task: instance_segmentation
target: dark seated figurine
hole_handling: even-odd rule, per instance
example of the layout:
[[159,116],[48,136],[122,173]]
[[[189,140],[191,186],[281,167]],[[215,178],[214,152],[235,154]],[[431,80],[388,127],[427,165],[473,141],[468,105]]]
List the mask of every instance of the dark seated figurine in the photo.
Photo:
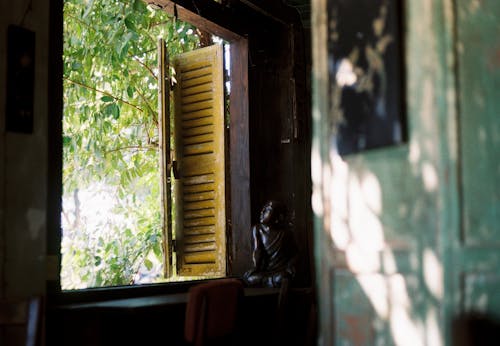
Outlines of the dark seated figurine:
[[276,201],[268,201],[263,207],[260,214],[259,223],[252,227],[253,262],[254,268],[246,272],[244,276],[245,282],[250,286],[280,287],[284,281],[291,282],[295,275],[295,263],[297,255],[297,249],[293,235],[287,227],[286,218],[286,210],[283,204]]

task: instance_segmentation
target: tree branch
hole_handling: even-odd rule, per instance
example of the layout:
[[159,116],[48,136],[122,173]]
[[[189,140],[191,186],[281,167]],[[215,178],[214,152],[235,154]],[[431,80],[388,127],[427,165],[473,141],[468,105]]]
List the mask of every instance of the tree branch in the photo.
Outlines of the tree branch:
[[129,54],[129,58],[130,57],[135,61],[148,70],[152,76],[156,79],[157,79],[157,76],[155,75],[153,70],[147,65],[141,61],[140,60],[138,57],[131,54]]
[[98,30],[90,25],[79,18],[78,18],[71,14],[65,13],[65,17],[66,16],[72,19],[73,19],[81,24],[86,27],[94,31],[95,32],[99,31]]
[[95,88],[80,82],[76,81],[73,80],[66,77],[63,77],[63,79],[71,83],[94,91],[111,97],[117,101],[121,102],[130,106],[136,109],[141,112],[144,112],[144,110],[133,104],[123,99],[117,97],[108,92],[101,90]]
[[152,23],[150,24],[149,27],[151,29],[157,26],[165,25],[166,24],[172,21],[172,19],[170,18],[166,19],[168,20]]
[[[135,90],[139,95],[145,103],[149,110],[153,115],[153,120],[155,123],[157,127],[158,125],[157,112],[151,107],[146,97],[136,88]],[[156,118],[154,118],[154,115],[156,115]]]
[[141,266],[145,261],[146,257],[149,252],[147,250],[144,254],[144,248],[142,248],[141,251],[139,251],[137,255],[132,261],[131,260],[132,267],[135,263],[139,258],[139,257],[143,256],[143,258],[141,262],[139,262],[139,264],[137,268],[131,278],[129,282],[130,285],[134,284],[135,282],[134,278],[138,275],[141,268]]
[[110,153],[122,150],[134,149],[139,150],[147,150],[145,151],[151,150],[155,150],[157,149],[156,146],[152,145],[148,146],[127,146],[115,148],[104,152],[105,156],[106,155]]

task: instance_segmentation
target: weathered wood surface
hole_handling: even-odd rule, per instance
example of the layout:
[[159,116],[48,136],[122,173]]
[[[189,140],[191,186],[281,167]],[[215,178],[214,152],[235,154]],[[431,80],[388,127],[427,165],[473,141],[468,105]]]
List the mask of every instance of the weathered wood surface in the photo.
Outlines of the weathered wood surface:
[[313,1],[313,111],[314,131],[312,155],[313,207],[315,214],[315,245],[320,304],[320,333],[323,344],[409,344],[452,344],[451,320],[465,310],[477,310],[494,314],[498,312],[499,272],[498,194],[499,154],[498,90],[499,74],[497,33],[500,7],[496,1],[406,1],[404,14],[409,144],[401,147],[354,155],[348,159],[340,158],[334,145],[338,115],[335,94],[329,94],[336,86],[335,76],[329,73],[330,56],[325,48],[335,37],[329,29],[333,25],[326,1]]
[[460,157],[460,177],[462,217],[456,256],[459,260],[457,273],[462,279],[460,297],[461,307],[465,310],[476,310],[495,314],[500,318],[500,208],[500,100],[499,96],[500,84],[500,42],[497,37],[500,27],[500,2],[493,0],[482,1],[460,0],[456,2],[457,55],[458,90]]
[[288,209],[290,225],[300,249],[297,278],[296,285],[310,285],[311,272],[310,257],[311,253],[310,188],[309,169],[310,155],[309,151],[310,131],[309,124],[310,114],[308,96],[303,88],[307,82],[305,58],[298,49],[305,44],[303,35],[292,26],[282,26],[276,29],[250,36],[249,96],[250,102],[250,143],[252,222],[256,224],[260,209],[268,199],[275,199],[284,203]]
[[[250,177],[249,144],[249,117],[248,82],[248,42],[245,38],[237,41],[232,41],[230,47],[231,51],[232,81],[230,99],[230,110],[231,118],[229,134],[230,178],[230,197],[231,219],[232,237],[229,243],[232,248],[231,272],[235,275],[241,275],[251,266],[250,229],[251,225],[250,204]],[[233,260],[238,256],[239,260]]]

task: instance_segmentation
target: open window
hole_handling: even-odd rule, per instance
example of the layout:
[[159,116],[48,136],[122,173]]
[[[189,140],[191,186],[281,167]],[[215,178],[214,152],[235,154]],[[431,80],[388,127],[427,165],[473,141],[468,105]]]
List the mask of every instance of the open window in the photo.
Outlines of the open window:
[[[172,233],[167,233],[165,244],[178,252],[177,258],[166,257],[170,270],[175,266],[178,274],[189,276],[218,276],[243,274],[251,264],[251,252],[248,232],[251,226],[250,213],[249,103],[248,98],[248,42],[246,38],[217,22],[217,15],[205,17],[199,13],[217,13],[210,3],[191,8],[184,8],[168,0],[150,1],[162,10],[190,23],[198,28],[227,42],[229,48],[222,60],[221,46],[215,46],[197,50],[171,58],[176,74],[177,85],[174,89],[175,114],[176,120],[170,123],[181,127],[184,131],[179,140],[177,136],[173,144],[179,146],[172,156],[166,151],[164,164],[168,166],[171,158],[171,181],[178,186],[172,199],[178,203],[179,211],[173,211],[173,221],[176,239],[168,238]],[[223,92],[223,67],[228,67],[230,78],[230,94]],[[212,84],[191,85],[198,81],[213,83],[211,94],[203,90]],[[209,109],[215,112],[210,117],[202,114]],[[166,191],[170,191],[167,186],[169,179],[164,179]],[[212,80],[207,81],[209,69]],[[164,218],[164,223],[168,226],[169,220]],[[191,151],[195,156],[186,156]],[[164,253],[174,253],[168,249]],[[212,183],[215,188],[211,194]]]
[[[63,266],[59,279],[63,290],[160,282],[236,275],[248,267],[250,257],[237,254],[248,254],[248,244],[240,242],[239,238],[247,239],[250,226],[249,159],[248,146],[247,39],[169,1],[161,1],[159,13],[168,13],[177,26],[168,27],[165,31],[181,33],[180,42],[199,29],[228,43],[223,45],[218,43],[207,47],[192,46],[188,49],[175,49],[169,60],[165,40],[156,41],[157,33],[145,33],[144,41],[153,39],[157,47],[133,45],[141,30],[156,29],[165,24],[164,18],[143,24],[135,12],[145,11],[145,3],[141,0],[116,5],[123,7],[120,16],[98,2],[66,1],[72,4],[87,6],[84,12],[76,8],[65,9],[69,15],[82,14],[73,30],[96,38],[91,47],[76,36],[65,43],[65,55],[67,47],[73,47],[75,55],[65,60],[65,88],[84,89],[86,95],[94,96],[97,112],[91,112],[85,99],[73,96],[71,103],[65,89],[64,113],[78,114],[74,131],[70,131],[63,120],[63,160],[70,160],[77,145],[84,149],[85,163],[77,167],[77,176],[92,180],[91,176],[82,175],[83,167],[105,167],[101,176],[119,183],[124,179],[147,186],[136,197],[118,186],[117,191],[131,204],[122,206],[125,216],[140,210],[140,231],[135,230],[128,219],[112,227],[128,237],[125,250],[117,250],[120,241],[89,231],[69,251],[64,237],[58,239],[56,250]],[[95,16],[112,24],[117,35],[124,35],[125,41],[118,40],[104,56],[120,69],[113,71],[96,69],[96,56],[113,35],[99,36],[94,28]],[[63,214],[71,208],[63,208],[62,226],[70,222],[82,229],[79,221],[84,190],[78,190],[78,184],[68,185],[64,181],[63,190],[77,192],[66,194],[73,203],[70,217]],[[126,118],[130,128],[118,128],[109,138],[97,132],[90,140],[83,138],[92,121],[99,130],[107,131],[118,121]],[[111,202],[97,193],[86,202],[94,205],[88,218],[95,218],[106,211]],[[79,261],[82,271],[73,285],[63,284],[71,272],[64,269],[69,259]],[[139,176],[146,160],[149,166],[156,165],[160,179],[150,184]],[[98,79],[95,83],[79,79],[81,71],[90,68]],[[138,201],[156,199],[158,206],[150,210]],[[139,67],[147,69],[148,77],[131,77]],[[159,154],[142,161],[138,160],[139,151]],[[105,156],[117,154],[119,159],[112,162],[96,162]],[[225,91],[226,78],[230,74],[231,93]],[[121,142],[129,133],[134,135],[134,142]],[[154,106],[152,95],[157,92],[158,107]],[[163,262],[158,276],[157,260],[158,256]],[[144,83],[145,89],[140,91],[134,83]],[[136,255],[132,256],[127,252],[133,247]],[[106,269],[106,273],[98,273],[97,267]],[[122,60],[130,61],[132,65],[123,65]],[[114,93],[114,84],[118,85],[118,94]],[[92,230],[98,230],[100,225],[95,223]],[[182,20],[193,25],[184,27]],[[103,146],[100,151],[93,150],[98,146]],[[136,127],[137,120],[144,123]]]

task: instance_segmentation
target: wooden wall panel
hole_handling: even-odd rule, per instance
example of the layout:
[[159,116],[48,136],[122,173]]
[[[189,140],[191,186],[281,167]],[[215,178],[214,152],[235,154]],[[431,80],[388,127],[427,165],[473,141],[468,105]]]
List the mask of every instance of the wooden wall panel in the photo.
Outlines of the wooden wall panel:
[[500,41],[497,34],[499,30],[500,2],[493,0],[482,1],[460,0],[457,3],[457,43],[459,83],[460,92],[459,103],[460,115],[461,165],[462,179],[461,183],[463,196],[463,239],[467,245],[500,245],[500,129],[500,99],[497,94],[500,89]]
[[346,270],[338,270],[333,275],[333,283],[334,291],[332,292],[335,298],[333,305],[335,323],[334,330],[334,339],[336,345],[350,344],[357,345],[368,345],[373,344],[375,333],[376,312],[359,283],[356,276]]
[[500,275],[497,273],[483,273],[479,272],[477,273],[469,273],[464,275],[463,282],[463,290],[461,295],[463,298],[462,304],[464,310],[492,313],[496,314],[499,319],[500,317],[500,296],[499,292],[500,288]]
[[248,42],[245,38],[231,42],[232,88],[230,98],[230,107],[231,121],[229,137],[230,157],[230,183],[231,188],[230,195],[231,201],[230,208],[232,235],[232,254],[240,258],[236,261],[232,261],[232,274],[240,275],[251,267],[251,255],[250,232],[251,227],[250,212],[250,188],[249,131],[248,69]]
[[297,285],[310,286],[311,270],[310,258],[312,250],[311,238],[310,203],[311,184],[310,177],[310,154],[309,150],[310,130],[309,123],[310,111],[307,107],[309,98],[304,87],[307,82],[305,59],[301,54],[306,53],[295,49],[304,45],[304,38],[299,30],[294,27],[275,23],[274,27],[265,28],[263,32],[249,36],[249,93],[250,151],[252,223],[257,222],[260,209],[267,200],[274,199],[284,202],[288,209],[290,225],[297,241],[300,253],[297,278]]
[[[403,26],[406,108],[408,119],[408,144],[363,152],[342,158],[335,144],[344,109],[338,94],[340,82],[332,67],[336,57],[327,47],[337,39],[334,8],[328,7],[333,2],[317,0],[313,3],[313,131],[312,152],[313,210],[315,214],[315,247],[320,303],[320,334],[325,344],[443,345],[450,344],[449,323],[459,291],[454,291],[458,259],[452,256],[458,222],[456,174],[457,166],[456,139],[455,84],[453,78],[453,47],[451,40],[453,13],[452,1],[401,1]],[[352,319],[361,336],[350,332]],[[375,18],[386,11],[382,8],[371,13]],[[329,280],[323,279],[332,271],[336,274]],[[381,23],[376,19],[372,24],[375,29]],[[346,20],[357,20],[356,15]],[[360,77],[362,71],[353,71]],[[359,87],[360,79],[353,87]]]

